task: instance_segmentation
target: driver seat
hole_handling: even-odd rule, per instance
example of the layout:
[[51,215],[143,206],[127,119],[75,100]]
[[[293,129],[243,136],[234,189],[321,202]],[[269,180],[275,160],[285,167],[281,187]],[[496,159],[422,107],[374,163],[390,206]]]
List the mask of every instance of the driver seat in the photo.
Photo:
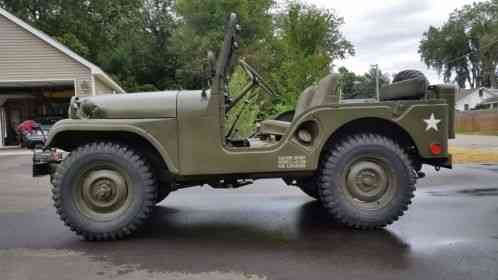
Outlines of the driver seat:
[[[337,84],[337,74],[331,74],[321,80],[318,86],[312,86],[307,88],[300,96],[297,103],[294,116],[292,121],[296,120],[300,115],[311,108],[322,105],[336,103],[338,102],[338,98],[336,94]],[[281,136],[285,135],[293,122],[274,120],[264,120],[260,125],[259,135],[270,136],[270,135]]]

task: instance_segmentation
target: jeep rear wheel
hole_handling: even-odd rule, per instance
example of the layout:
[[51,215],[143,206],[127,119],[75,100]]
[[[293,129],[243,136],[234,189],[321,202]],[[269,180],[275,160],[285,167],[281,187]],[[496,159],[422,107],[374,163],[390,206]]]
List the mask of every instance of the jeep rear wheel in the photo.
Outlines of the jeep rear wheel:
[[412,200],[416,181],[413,168],[406,153],[395,143],[389,139],[382,136],[369,134],[350,137],[330,149],[324,157],[321,166],[319,178],[319,192],[322,203],[335,220],[348,226],[361,229],[371,229],[386,226],[397,220],[407,209]]
[[151,214],[157,197],[157,185],[150,168],[145,159],[131,148],[125,145],[110,143],[93,143],[81,147],[72,152],[58,167],[54,179],[53,196],[54,204],[61,219],[70,229],[88,240],[113,240],[123,238],[137,231]]

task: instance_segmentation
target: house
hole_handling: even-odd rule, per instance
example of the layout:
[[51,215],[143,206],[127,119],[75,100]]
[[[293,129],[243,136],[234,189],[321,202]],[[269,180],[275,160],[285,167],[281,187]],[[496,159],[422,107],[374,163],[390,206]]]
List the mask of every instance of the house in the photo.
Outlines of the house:
[[494,98],[498,97],[498,90],[496,89],[478,88],[480,89],[462,89],[457,93],[456,100],[456,110],[461,111],[466,111],[470,110],[479,109],[481,105],[485,102],[489,103]]
[[33,27],[0,7],[0,145],[16,144],[16,138],[15,127],[24,120],[41,118],[62,118],[66,116],[69,102],[71,97],[105,94],[126,93],[123,89],[97,66],[83,58],[49,36]]
[[498,95],[494,97],[491,97],[483,101],[477,108],[483,110],[498,110]]

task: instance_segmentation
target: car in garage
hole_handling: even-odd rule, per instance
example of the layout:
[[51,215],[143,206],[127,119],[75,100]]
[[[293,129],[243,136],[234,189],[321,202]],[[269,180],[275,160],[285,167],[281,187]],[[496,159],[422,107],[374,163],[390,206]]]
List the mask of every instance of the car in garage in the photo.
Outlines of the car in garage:
[[51,128],[61,118],[51,117],[46,117],[33,120],[28,120],[21,123],[16,129],[21,147],[24,147],[29,149],[33,149],[38,146],[42,146],[46,143],[48,133]]

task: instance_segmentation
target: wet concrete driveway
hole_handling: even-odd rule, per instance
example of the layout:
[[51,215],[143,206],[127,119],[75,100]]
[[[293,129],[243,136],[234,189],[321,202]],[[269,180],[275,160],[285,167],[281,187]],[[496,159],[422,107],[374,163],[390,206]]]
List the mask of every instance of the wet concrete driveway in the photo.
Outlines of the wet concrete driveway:
[[173,193],[157,210],[155,216],[143,233],[130,240],[104,243],[91,243],[82,241],[66,229],[59,220],[50,204],[47,179],[33,180],[30,176],[29,156],[0,155],[0,269],[0,279],[328,279],[498,279],[498,166],[477,166],[457,167],[454,171],[428,172],[428,177],[419,182],[414,204],[400,221],[384,230],[365,232],[344,228],[329,220],[318,203],[308,198],[296,189],[287,187],[278,180],[261,181],[254,186],[238,190],[214,190],[207,188],[194,188]]

